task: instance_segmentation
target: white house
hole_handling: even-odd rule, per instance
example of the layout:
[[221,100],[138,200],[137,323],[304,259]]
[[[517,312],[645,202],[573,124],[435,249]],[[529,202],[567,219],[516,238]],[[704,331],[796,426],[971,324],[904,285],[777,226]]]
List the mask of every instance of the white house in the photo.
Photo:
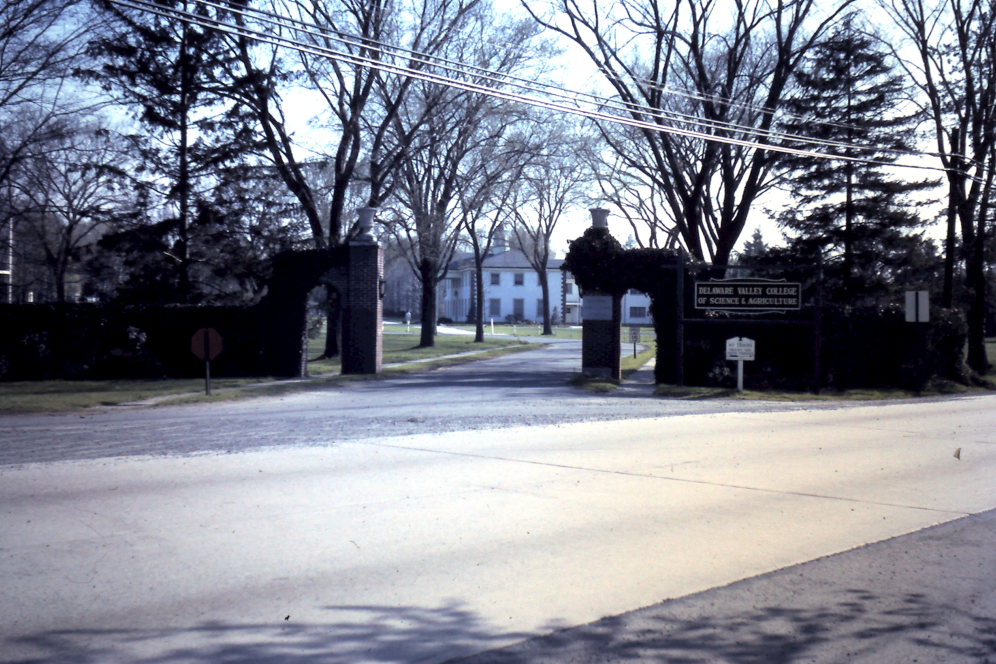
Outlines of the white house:
[[[538,322],[543,320],[542,291],[537,274],[522,251],[511,249],[494,253],[485,258],[483,265],[484,293],[484,317],[485,321],[505,322],[508,315],[519,321],[525,320]],[[450,265],[445,279],[440,282],[437,293],[438,315],[459,322],[473,318],[475,294],[475,266],[473,254],[464,253],[456,256]],[[551,314],[557,322],[562,322],[565,308],[565,284],[568,278],[560,269],[563,259],[550,259],[547,264],[547,274]],[[574,297],[566,300],[576,312],[578,303],[576,290],[571,279],[567,290],[574,290]]]
[[653,322],[650,311],[650,299],[648,295],[630,288],[622,297],[621,307],[622,325],[652,325]]
[[[542,292],[536,272],[521,251],[513,249],[500,251],[487,257],[483,264],[484,294],[484,321],[505,322],[508,316],[520,321],[525,320],[539,322],[543,319]],[[473,254],[458,254],[451,263],[445,279],[439,283],[437,295],[438,317],[463,322],[473,318],[475,291],[475,271]],[[576,326],[582,322],[581,298],[572,274],[560,270],[563,259],[550,259],[547,264],[551,314],[555,322]],[[627,325],[651,325],[650,300],[647,295],[630,290],[622,298],[622,324]]]

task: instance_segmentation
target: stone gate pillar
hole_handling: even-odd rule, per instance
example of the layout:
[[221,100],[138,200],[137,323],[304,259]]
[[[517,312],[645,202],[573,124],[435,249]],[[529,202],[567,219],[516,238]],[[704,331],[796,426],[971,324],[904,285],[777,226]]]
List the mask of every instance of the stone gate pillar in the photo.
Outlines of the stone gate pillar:
[[[582,373],[587,376],[609,378],[621,381],[621,296],[585,290],[582,301]],[[603,229],[608,233],[607,219],[609,210],[598,208],[590,209],[592,216],[592,228]]]
[[342,374],[374,374],[382,369],[383,311],[381,288],[383,279],[384,261],[383,250],[370,233],[376,208],[363,208],[359,211],[360,219],[358,224],[362,232],[349,243],[349,263],[346,292],[344,296],[342,366]]

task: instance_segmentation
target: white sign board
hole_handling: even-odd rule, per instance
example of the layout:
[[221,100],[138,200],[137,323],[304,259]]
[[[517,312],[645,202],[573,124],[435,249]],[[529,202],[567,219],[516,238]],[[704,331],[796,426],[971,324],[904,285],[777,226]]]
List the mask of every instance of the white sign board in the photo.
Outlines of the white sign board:
[[905,291],[906,307],[906,322],[929,322],[929,296],[928,291]]
[[726,346],[726,359],[729,361],[755,361],[755,348],[757,343],[752,339],[741,337],[727,339]]
[[584,297],[582,304],[582,316],[583,320],[611,321],[613,319],[612,314],[612,308],[613,300],[612,296],[594,295],[588,295]]
[[641,339],[641,329],[638,327],[629,327],[630,343],[640,343]]

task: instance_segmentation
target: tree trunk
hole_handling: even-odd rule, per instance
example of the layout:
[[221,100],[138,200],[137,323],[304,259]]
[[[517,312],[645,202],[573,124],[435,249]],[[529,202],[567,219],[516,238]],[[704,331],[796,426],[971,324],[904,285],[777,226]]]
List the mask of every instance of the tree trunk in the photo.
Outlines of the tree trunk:
[[542,292],[543,312],[543,330],[542,334],[549,337],[553,334],[551,322],[550,309],[550,299],[548,277],[546,270],[541,271],[537,271],[538,277]]
[[947,229],[945,243],[944,276],[942,303],[943,308],[951,309],[953,305],[953,290],[954,270],[956,246],[956,216],[954,199],[953,195],[949,195],[949,201],[947,215]]
[[338,356],[340,354],[342,331],[342,303],[338,292],[334,290],[330,287],[326,286],[328,290],[328,305],[326,321],[326,328],[327,332],[325,346],[323,353],[324,358],[330,358]]
[[845,220],[844,239],[843,274],[843,289],[846,302],[850,302],[853,288],[853,225],[854,213],[853,198],[853,162],[847,161],[845,166],[846,170]]
[[420,276],[422,284],[421,307],[421,332],[419,348],[435,347],[434,339],[436,330],[436,301],[435,266],[428,261],[423,261],[420,267]]
[[980,375],[985,375],[989,368],[985,345],[985,328],[986,290],[984,246],[985,234],[985,213],[979,217],[978,229],[975,235],[972,254],[969,258],[967,268],[968,280],[972,297],[968,310],[968,325],[969,329],[967,362],[970,368]]
[[178,149],[179,167],[177,190],[179,201],[179,209],[178,232],[179,236],[177,256],[180,298],[183,303],[190,303],[191,287],[188,268],[189,254],[189,207],[190,185],[189,160],[189,139],[188,120],[191,91],[187,37],[188,33],[188,24],[184,23],[179,64],[181,81],[180,100],[180,133]]
[[484,297],[483,274],[483,260],[477,260],[475,267],[475,296],[477,301],[476,305],[475,320],[476,326],[474,343],[484,343],[484,318],[483,307]]

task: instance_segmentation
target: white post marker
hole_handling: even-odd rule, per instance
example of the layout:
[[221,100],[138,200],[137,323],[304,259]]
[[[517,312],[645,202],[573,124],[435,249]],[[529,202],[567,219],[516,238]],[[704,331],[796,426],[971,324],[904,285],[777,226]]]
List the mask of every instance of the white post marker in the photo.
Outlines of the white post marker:
[[929,309],[929,291],[905,291],[905,302],[906,306],[905,317],[906,322],[915,323],[916,357],[916,372],[915,381],[918,395],[921,390],[921,363],[923,326],[918,324],[930,322]]
[[630,340],[633,344],[633,357],[636,358],[637,354],[637,345],[641,340],[641,328],[634,326],[629,327],[630,336]]
[[905,291],[906,312],[906,322],[920,323],[929,322],[929,291]]
[[726,340],[726,359],[729,361],[737,361],[737,388],[739,392],[743,392],[743,361],[755,361],[755,354],[756,344],[753,339],[742,337],[736,337]]

